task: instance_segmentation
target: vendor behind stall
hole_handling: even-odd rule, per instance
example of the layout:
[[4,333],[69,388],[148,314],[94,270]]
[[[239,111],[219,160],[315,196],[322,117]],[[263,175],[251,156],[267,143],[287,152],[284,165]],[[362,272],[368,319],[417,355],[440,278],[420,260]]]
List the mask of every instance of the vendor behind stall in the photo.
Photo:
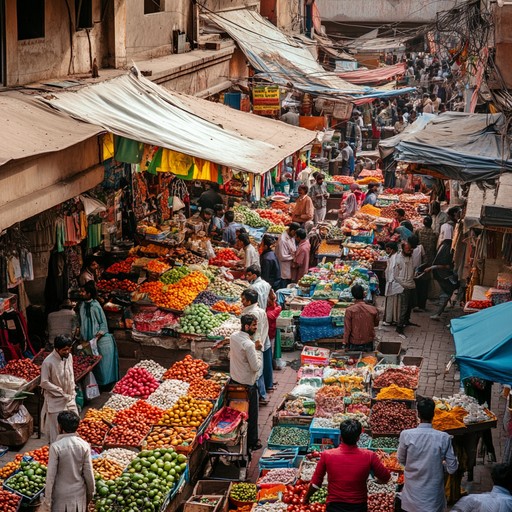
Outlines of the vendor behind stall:
[[296,201],[292,215],[292,221],[298,223],[302,225],[313,220],[314,214],[314,207],[312,199],[308,195],[309,187],[303,184],[298,187],[298,192],[299,196]]
[[228,243],[230,246],[234,246],[237,241],[237,231],[243,226],[239,223],[235,222],[235,215],[233,210],[228,210],[224,215],[224,230],[222,238],[224,242]]
[[257,269],[261,270],[260,262],[260,258],[258,252],[251,243],[248,233],[240,233],[237,238],[238,248],[243,250],[243,255],[241,264],[245,270],[254,265]]
[[378,196],[377,193],[379,185],[378,183],[370,183],[369,185],[368,183],[368,188],[367,193],[363,202],[363,206],[364,205],[368,204],[374,206],[376,205]]
[[91,281],[96,282],[98,275],[99,264],[95,258],[91,256],[86,258],[83,269],[80,275],[78,280],[80,286],[83,286],[86,282]]
[[375,337],[375,329],[379,324],[379,311],[373,306],[364,302],[365,293],[364,288],[360,285],[354,285],[351,289],[351,293],[356,302],[347,308],[344,321],[344,343],[349,349],[353,350],[372,351]]
[[214,182],[210,184],[210,188],[201,194],[198,200],[198,204],[202,210],[207,209],[213,210],[217,204],[223,204],[223,199],[219,192],[219,184]]
[[214,212],[209,228],[209,234],[216,239],[222,239],[223,232],[224,228],[224,205],[220,204],[216,204],[213,210]]
[[61,411],[69,411],[78,412],[75,400],[75,384],[73,368],[73,358],[71,354],[71,350],[73,343],[71,338],[64,336],[57,336],[54,340],[54,350],[44,360],[41,366],[41,382],[40,386],[43,391],[44,401],[43,407],[41,413],[43,427],[49,437],[49,443],[55,442],[59,434],[58,421],[58,416]]
[[96,287],[94,282],[87,282],[82,288],[82,295],[83,301],[80,305],[79,311],[80,325],[80,330],[82,337],[85,341],[96,340],[99,354],[103,357],[93,371],[99,386],[106,386],[116,382],[119,378],[118,356],[117,347],[114,338],[108,332],[108,326],[105,314],[100,304],[96,299],[97,295]]
[[212,209],[207,208],[201,210],[201,212],[194,214],[191,219],[194,225],[198,225],[201,227],[198,229],[208,235],[211,222],[214,212]]
[[73,338],[75,336],[78,325],[78,321],[77,316],[73,309],[73,303],[67,298],[60,306],[59,310],[51,313],[48,315],[47,324],[48,338],[49,344],[53,346],[54,341],[57,336],[62,335]]

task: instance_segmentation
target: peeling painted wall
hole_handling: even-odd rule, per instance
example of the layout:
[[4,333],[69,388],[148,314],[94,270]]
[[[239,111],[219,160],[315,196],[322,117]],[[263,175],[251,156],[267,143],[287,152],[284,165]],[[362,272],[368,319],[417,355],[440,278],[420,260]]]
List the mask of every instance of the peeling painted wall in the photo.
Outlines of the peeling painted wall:
[[[457,4],[457,0],[335,0],[315,0],[320,13],[322,20],[345,22],[403,22],[426,23],[434,20],[437,12],[450,9]],[[458,0],[458,4],[463,2]]]

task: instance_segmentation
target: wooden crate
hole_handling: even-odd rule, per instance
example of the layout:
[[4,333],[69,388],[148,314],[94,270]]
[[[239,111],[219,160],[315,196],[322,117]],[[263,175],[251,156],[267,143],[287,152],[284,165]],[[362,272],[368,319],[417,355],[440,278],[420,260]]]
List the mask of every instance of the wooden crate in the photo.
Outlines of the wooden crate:
[[[223,509],[225,500],[225,496],[221,495],[194,495],[184,504],[183,511],[186,512],[219,512]],[[204,503],[197,502],[202,498],[207,498],[211,499],[218,500],[215,505]]]

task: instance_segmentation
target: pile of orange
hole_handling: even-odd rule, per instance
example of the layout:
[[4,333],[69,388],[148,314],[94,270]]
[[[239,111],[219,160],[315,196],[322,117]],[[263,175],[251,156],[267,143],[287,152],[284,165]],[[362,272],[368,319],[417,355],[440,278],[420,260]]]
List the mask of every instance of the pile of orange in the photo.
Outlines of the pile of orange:
[[212,306],[212,309],[219,312],[223,312],[233,314],[237,316],[241,315],[241,306],[235,303],[229,303],[223,300],[218,302]]

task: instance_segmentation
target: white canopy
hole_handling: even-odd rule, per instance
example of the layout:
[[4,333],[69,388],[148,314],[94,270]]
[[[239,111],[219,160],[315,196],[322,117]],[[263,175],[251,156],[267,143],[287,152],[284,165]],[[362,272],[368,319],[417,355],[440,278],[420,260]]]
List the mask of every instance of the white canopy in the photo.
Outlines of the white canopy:
[[[261,174],[274,167],[285,158],[309,143],[317,136],[314,132],[232,109],[195,98],[177,94],[151,82],[140,75],[137,69],[128,74],[99,84],[91,85],[78,90],[53,94],[51,98],[39,98],[55,108],[85,122],[101,126],[114,134],[145,143],[159,146],[235,169]],[[221,125],[216,119],[222,119]]]

